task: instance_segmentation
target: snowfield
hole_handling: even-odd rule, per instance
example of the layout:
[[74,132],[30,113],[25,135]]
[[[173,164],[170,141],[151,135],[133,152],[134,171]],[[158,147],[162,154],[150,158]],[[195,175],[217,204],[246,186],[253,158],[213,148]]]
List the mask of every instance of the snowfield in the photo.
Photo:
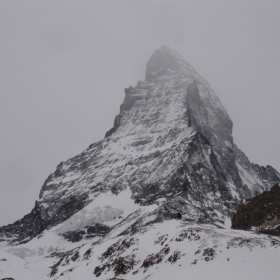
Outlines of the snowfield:
[[[249,232],[233,230],[221,223],[213,224],[200,224],[185,217],[159,221],[150,207],[138,207],[131,199],[127,199],[125,203],[119,204],[128,195],[129,191],[124,191],[116,201],[115,209],[121,209],[122,213],[136,213],[133,217],[123,215],[121,219],[114,217],[110,221],[112,229],[107,236],[90,240],[84,240],[74,243],[66,241],[59,233],[59,228],[68,226],[70,219],[75,225],[80,225],[81,214],[76,216],[76,224],[73,216],[62,225],[47,231],[42,235],[25,244],[12,247],[2,245],[0,253],[0,272],[1,278],[8,277],[31,280],[46,279],[71,279],[75,280],[84,279],[172,279],[244,279],[248,280],[269,279],[279,279],[280,271],[279,261],[280,247],[280,238]],[[97,204],[101,207],[113,200],[110,193],[105,199],[103,194]],[[140,219],[142,219],[141,226],[134,231],[126,231],[129,227]]]

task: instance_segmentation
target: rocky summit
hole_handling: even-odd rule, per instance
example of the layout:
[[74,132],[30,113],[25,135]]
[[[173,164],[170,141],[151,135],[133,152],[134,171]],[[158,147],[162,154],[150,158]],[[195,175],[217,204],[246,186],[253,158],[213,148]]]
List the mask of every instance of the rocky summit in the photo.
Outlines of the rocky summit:
[[[217,267],[226,258],[227,269],[221,271],[228,279],[228,270],[236,271],[236,264],[228,267],[229,255],[234,257],[237,250],[272,247],[276,250],[280,245],[280,239],[257,238],[253,233],[224,230],[230,227],[229,221],[241,203],[249,198],[265,191],[280,181],[280,174],[271,166],[264,167],[251,163],[233,141],[232,132],[232,122],[220,101],[209,85],[184,58],[166,46],[161,46],[151,57],[147,64],[145,81],[138,82],[136,86],[125,89],[125,97],[113,126],[101,141],[93,144],[80,154],[58,165],[56,171],[47,178],[42,187],[39,198],[31,212],[13,224],[0,228],[0,234],[3,258],[10,260],[5,267],[5,276],[16,277],[15,270],[11,270],[13,261],[21,273],[26,273],[28,279],[37,279],[38,265],[42,266],[40,279],[91,279],[97,277],[102,279],[184,279],[180,275],[173,277],[180,270],[186,277],[192,270],[199,280],[203,276],[200,270],[194,270],[197,264],[217,260],[206,275],[216,275]],[[271,253],[268,249],[258,260]],[[22,266],[34,269],[21,270]],[[244,253],[244,257],[251,261],[249,256]],[[231,247],[230,253],[224,253]]]

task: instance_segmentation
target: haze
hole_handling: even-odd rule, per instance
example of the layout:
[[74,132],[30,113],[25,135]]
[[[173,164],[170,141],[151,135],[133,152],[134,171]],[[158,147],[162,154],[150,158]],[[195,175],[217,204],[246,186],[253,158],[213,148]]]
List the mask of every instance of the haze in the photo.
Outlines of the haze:
[[174,1],[105,1],[0,1],[0,93],[0,225],[11,223],[27,214],[33,207],[44,181],[60,162],[80,153],[92,143],[101,139],[112,126],[124,97],[124,87],[135,86],[137,81],[144,80],[146,63],[154,51],[164,44],[179,52],[211,86],[221,100],[234,124],[233,133],[235,143],[242,149],[252,162],[264,165],[270,164],[280,172],[280,110],[280,97],[278,83],[280,72],[280,37],[279,33],[280,21],[280,1],[220,1],[216,0]]

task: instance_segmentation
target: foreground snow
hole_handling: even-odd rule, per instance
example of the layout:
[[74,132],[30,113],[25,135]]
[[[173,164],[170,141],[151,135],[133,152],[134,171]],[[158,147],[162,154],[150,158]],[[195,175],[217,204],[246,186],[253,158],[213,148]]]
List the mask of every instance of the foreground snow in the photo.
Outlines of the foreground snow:
[[[41,279],[71,279],[75,280],[86,279],[133,279],[137,280],[148,279],[245,279],[279,279],[280,269],[278,262],[280,251],[280,238],[263,235],[258,235],[252,232],[238,231],[230,229],[229,219],[225,219],[225,225],[220,222],[216,224],[201,224],[184,216],[180,219],[166,219],[160,220],[156,214],[156,206],[142,207],[134,203],[129,197],[129,191],[125,190],[117,197],[113,198],[111,193],[101,195],[93,205],[89,204],[87,208],[73,216],[62,224],[53,228],[27,243],[15,246],[10,246],[2,243],[0,251],[0,278],[9,277],[20,279],[36,280]],[[104,209],[112,200],[116,203],[110,207],[123,216],[118,217],[106,216],[102,211],[96,212],[94,217],[100,221],[102,216],[105,223],[113,229],[103,238],[96,237],[89,240],[85,239],[75,243],[68,242],[60,234],[63,230],[77,229],[85,225],[85,218],[95,208]],[[97,213],[101,213],[99,219]]]

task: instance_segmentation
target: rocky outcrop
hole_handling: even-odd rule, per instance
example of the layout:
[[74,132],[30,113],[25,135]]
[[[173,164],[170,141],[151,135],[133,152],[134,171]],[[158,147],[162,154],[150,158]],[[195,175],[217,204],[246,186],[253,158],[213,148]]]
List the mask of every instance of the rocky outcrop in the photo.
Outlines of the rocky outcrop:
[[63,237],[67,240],[73,242],[77,242],[82,240],[83,239],[90,239],[96,237],[102,237],[106,235],[106,234],[110,232],[110,227],[107,226],[99,223],[97,223],[92,225],[91,225],[79,230],[73,231],[69,231],[62,234]]
[[4,237],[12,242],[26,243],[36,236],[42,233],[44,230],[54,226],[64,221],[77,212],[83,208],[88,202],[86,199],[88,194],[84,194],[76,197],[72,196],[67,199],[56,203],[52,208],[56,209],[57,216],[50,216],[45,212],[36,200],[35,206],[30,213],[26,215],[21,219],[12,224],[6,226],[0,227],[0,236]]
[[247,200],[244,204],[240,205],[237,211],[232,219],[232,229],[239,229],[248,230],[254,228],[257,232],[280,236],[280,187],[278,183],[270,189],[254,197]]

